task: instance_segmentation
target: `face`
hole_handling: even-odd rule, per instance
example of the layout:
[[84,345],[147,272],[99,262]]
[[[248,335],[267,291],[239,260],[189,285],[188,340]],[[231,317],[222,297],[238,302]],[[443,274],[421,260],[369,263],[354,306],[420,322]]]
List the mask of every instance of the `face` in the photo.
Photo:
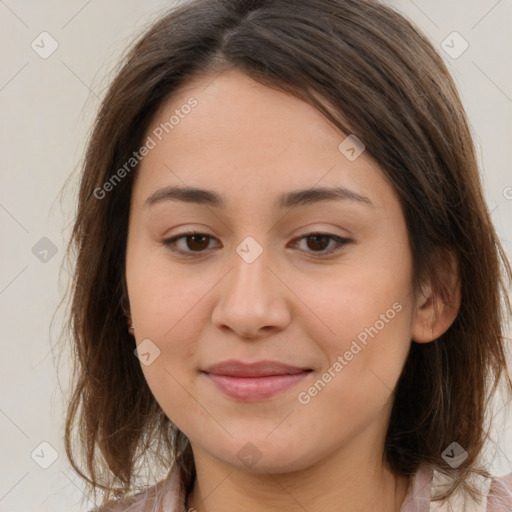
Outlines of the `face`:
[[[398,197],[370,156],[356,147],[313,108],[295,97],[259,84],[236,70],[197,78],[160,107],[144,139],[149,149],[138,168],[132,195],[127,246],[126,273],[131,315],[145,379],[164,412],[189,438],[194,449],[233,467],[254,472],[282,472],[308,468],[333,452],[349,447],[365,432],[383,441],[393,400],[393,391],[407,356],[416,319],[416,302],[412,287],[412,262],[407,230]],[[183,193],[184,188],[204,189],[210,193]]]

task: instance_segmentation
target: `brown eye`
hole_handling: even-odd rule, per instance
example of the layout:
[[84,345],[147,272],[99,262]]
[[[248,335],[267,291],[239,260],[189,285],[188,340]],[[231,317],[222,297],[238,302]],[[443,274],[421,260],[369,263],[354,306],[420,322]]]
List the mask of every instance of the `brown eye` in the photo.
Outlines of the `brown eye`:
[[193,251],[199,251],[203,250],[207,248],[209,239],[208,235],[200,234],[195,234],[193,235],[189,235],[185,237],[186,241],[187,248],[191,249]]
[[322,251],[326,249],[330,241],[330,237],[327,235],[317,234],[307,236],[308,243],[308,247],[315,251]]
[[[327,233],[311,233],[297,239],[298,241],[306,240],[306,247],[305,252],[315,255],[317,252],[319,257],[340,252],[344,247],[346,245],[352,242],[352,240]],[[329,249],[330,242],[334,242]]]
[[[210,235],[204,233],[188,232],[163,241],[163,244],[173,252],[187,256],[200,255],[208,250],[210,241],[215,239]],[[304,252],[320,257],[329,255],[340,252],[346,245],[352,242],[352,240],[333,235],[326,233],[311,233],[296,239],[300,241],[306,240],[306,248]],[[298,243],[293,244],[298,246]]]
[[[205,252],[208,248],[210,240],[214,238],[207,234],[202,233],[190,232],[162,241],[164,245],[169,247],[173,251],[182,254],[189,255],[193,253],[199,253]],[[180,244],[179,242],[185,242]]]

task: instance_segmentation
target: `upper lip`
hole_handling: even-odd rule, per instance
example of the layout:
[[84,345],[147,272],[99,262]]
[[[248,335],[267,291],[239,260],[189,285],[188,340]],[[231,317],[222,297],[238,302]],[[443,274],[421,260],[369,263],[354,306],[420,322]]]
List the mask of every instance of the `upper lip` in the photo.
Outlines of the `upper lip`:
[[237,377],[259,377],[277,375],[286,375],[295,374],[312,370],[309,368],[293,366],[276,361],[267,360],[250,363],[234,360],[228,360],[206,367],[203,371],[210,374]]

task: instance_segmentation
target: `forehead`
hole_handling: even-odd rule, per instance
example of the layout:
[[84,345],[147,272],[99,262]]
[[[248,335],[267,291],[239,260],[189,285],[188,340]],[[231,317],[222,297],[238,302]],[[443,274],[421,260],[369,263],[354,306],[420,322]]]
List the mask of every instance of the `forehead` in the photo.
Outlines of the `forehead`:
[[[262,85],[238,70],[224,72],[218,75],[199,75],[180,89],[163,103],[150,126],[148,133],[167,122],[174,116],[173,125],[165,141],[172,145],[202,145],[206,146],[219,145],[251,156],[258,152],[272,157],[277,152],[281,153],[303,148],[304,144],[328,147],[337,146],[342,135],[324,119],[320,113],[309,104],[290,94]],[[191,98],[198,103],[190,109],[186,106]]]
[[293,95],[262,85],[239,71],[234,70],[215,75],[198,75],[177,91],[163,103],[149,125],[146,135],[154,140],[155,146],[142,160],[137,173],[138,187],[146,196],[157,187],[173,185],[208,188],[227,196],[231,194],[264,198],[290,190],[316,186],[341,185],[365,195],[379,191],[381,198],[385,187],[389,187],[374,161],[364,153],[354,161],[347,159],[338,147],[348,137],[325,119],[315,108]]

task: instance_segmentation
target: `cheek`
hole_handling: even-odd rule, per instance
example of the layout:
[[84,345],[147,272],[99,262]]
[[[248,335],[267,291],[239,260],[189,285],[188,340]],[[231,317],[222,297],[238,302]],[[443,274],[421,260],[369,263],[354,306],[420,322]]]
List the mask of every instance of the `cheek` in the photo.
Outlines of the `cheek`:
[[323,350],[325,363],[318,375],[320,381],[311,388],[301,390],[307,395],[299,403],[303,403],[315,400],[317,408],[328,408],[331,401],[342,404],[351,412],[360,416],[379,409],[388,399],[397,382],[408,354],[411,342],[411,324],[412,308],[410,302],[405,295],[398,300],[392,300],[395,296],[383,293],[377,298],[374,291],[366,300],[361,293],[333,296],[329,303],[331,309],[325,312],[324,318],[334,333],[315,338],[316,345]]
[[355,262],[348,262],[331,274],[327,280],[317,281],[316,291],[310,293],[311,309],[318,311],[323,322],[330,329],[317,330],[315,340],[325,355],[324,379],[313,390],[304,389],[304,401],[316,402],[311,411],[329,407],[330,402],[343,403],[346,410],[360,417],[374,413],[389,399],[402,370],[410,347],[413,306],[411,286],[411,263],[405,247],[400,250],[370,251]]
[[412,311],[411,291],[409,277],[405,267],[401,275],[381,263],[381,267],[375,264],[347,267],[322,280],[317,280],[315,286],[302,290],[303,296],[307,296],[310,309],[319,313],[318,315],[326,329],[322,329],[324,340],[322,344],[329,353],[331,360],[343,350],[348,350],[352,341],[357,339],[363,344],[378,336],[380,345],[392,349],[394,343],[400,345],[409,341]]
[[[410,348],[411,304],[408,300],[392,301],[393,296],[383,293],[376,299],[374,290],[371,301],[365,301],[361,294],[354,294],[351,301],[346,297],[338,300],[337,305],[346,307],[340,310],[333,306],[330,322],[336,332],[336,336],[328,336],[316,342],[322,346],[326,354],[326,364],[318,373],[317,378],[307,386],[298,389],[297,401],[299,409],[294,417],[300,419],[298,426],[301,432],[315,432],[325,443],[327,451],[332,439],[347,440],[363,430],[391,407],[393,392],[406,360]],[[337,434],[332,431],[332,425],[338,425]],[[385,430],[385,420],[380,427]],[[318,418],[328,418],[325,422]]]
[[[194,333],[200,325],[198,317],[201,313],[201,300],[216,284],[218,277],[196,265],[189,264],[178,265],[166,257],[165,250],[161,247],[146,249],[142,247],[135,247],[127,259],[127,280],[131,311],[138,335],[160,339],[172,339],[177,330],[185,330],[183,326],[186,325],[189,333]],[[195,318],[194,322],[189,322],[189,318]]]
[[156,399],[164,409],[168,413],[185,406],[190,397],[186,390],[191,388],[191,377],[193,370],[197,365],[197,345],[202,327],[208,320],[208,316],[202,316],[201,300],[215,284],[215,278],[206,276],[198,277],[192,266],[178,272],[176,266],[171,266],[166,258],[159,254],[134,248],[127,259],[126,273],[131,313],[135,328],[136,343],[140,351],[144,347],[149,347],[151,364],[145,364],[145,359],[141,357],[141,367],[148,384]]

